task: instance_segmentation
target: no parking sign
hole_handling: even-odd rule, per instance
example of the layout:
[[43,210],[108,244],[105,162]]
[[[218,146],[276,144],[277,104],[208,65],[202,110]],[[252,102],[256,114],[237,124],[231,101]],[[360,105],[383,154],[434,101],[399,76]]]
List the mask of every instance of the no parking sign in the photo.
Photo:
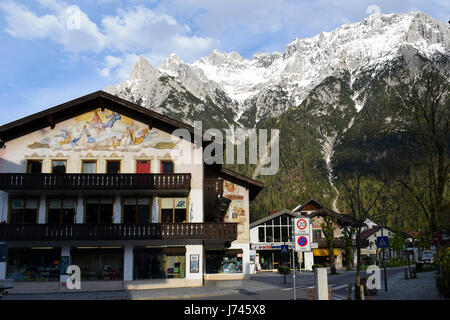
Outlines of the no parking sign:
[[310,241],[311,237],[310,219],[305,217],[303,218],[295,218],[294,220],[295,246],[295,250],[298,251],[311,251]]

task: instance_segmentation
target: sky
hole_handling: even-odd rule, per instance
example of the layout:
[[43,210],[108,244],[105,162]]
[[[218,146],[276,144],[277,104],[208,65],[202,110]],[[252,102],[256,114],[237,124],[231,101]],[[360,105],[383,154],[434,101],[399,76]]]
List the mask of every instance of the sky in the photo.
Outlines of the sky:
[[190,63],[210,54],[214,48],[224,52],[235,51],[249,60],[257,52],[283,52],[287,44],[298,38],[312,37],[323,31],[331,31],[346,23],[358,22],[373,13],[406,13],[412,11],[422,11],[443,22],[450,20],[450,1],[446,0],[248,0],[78,0],[0,0],[0,125],[4,124],[104,88],[129,78],[133,66],[140,55],[145,55],[156,68],[172,53],[176,53],[183,61]]

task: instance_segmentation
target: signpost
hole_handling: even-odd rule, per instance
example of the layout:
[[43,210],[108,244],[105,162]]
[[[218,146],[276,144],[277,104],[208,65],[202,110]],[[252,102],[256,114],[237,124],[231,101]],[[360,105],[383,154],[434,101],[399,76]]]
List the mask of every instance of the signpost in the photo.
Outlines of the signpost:
[[385,248],[388,248],[389,246],[389,239],[387,236],[383,236],[383,227],[381,227],[381,236],[379,237],[377,237],[377,246],[378,248],[382,248],[383,256],[384,275],[385,291],[387,291],[387,276],[385,258]]
[[296,300],[295,275],[295,258],[294,249],[298,252],[311,251],[311,241],[312,237],[311,235],[310,218],[304,217],[299,218],[294,218],[293,229],[292,241],[293,243],[292,247],[293,249],[292,253],[293,257],[292,256],[293,262],[293,290],[294,300]]

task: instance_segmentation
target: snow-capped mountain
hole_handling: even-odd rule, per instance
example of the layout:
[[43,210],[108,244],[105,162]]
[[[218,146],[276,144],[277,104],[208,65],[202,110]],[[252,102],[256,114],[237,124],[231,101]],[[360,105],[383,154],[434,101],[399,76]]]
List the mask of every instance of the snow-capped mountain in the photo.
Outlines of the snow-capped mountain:
[[[394,85],[398,78],[417,76],[425,67],[431,66],[450,75],[450,25],[435,20],[425,13],[413,12],[406,14],[373,15],[357,23],[346,24],[331,32],[323,32],[315,37],[295,40],[287,45],[284,52],[264,53],[255,54],[252,59],[245,59],[235,52],[225,53],[215,50],[210,55],[192,63],[185,63],[175,54],[170,55],[158,69],[152,66],[143,55],[135,65],[130,78],[116,85],[108,87],[106,91],[187,123],[203,120],[203,128],[225,128],[232,126],[271,128],[280,128],[280,170],[275,177],[257,177],[267,184],[252,211],[262,215],[271,210],[293,207],[312,197],[338,211],[340,192],[333,182],[335,164],[341,156],[350,154],[359,147],[359,137],[377,136],[384,123],[393,117],[392,106],[380,103],[388,89]],[[258,170],[249,166],[235,169],[255,178]],[[389,146],[374,140],[372,149],[382,154]],[[368,122],[375,124],[373,129],[366,126]]]
[[[251,60],[245,59],[235,52],[225,53],[215,50],[210,55],[191,64],[183,62],[175,53],[169,56],[159,69],[155,69],[142,55],[134,68],[130,78],[115,86],[107,87],[106,91],[141,104],[156,111],[183,116],[186,122],[193,120],[190,116],[210,108],[218,110],[211,115],[220,123],[221,114],[226,113],[224,124],[233,125],[237,122],[245,126],[253,126],[262,119],[271,116],[278,116],[288,108],[300,105],[308,96],[312,90],[330,76],[339,76],[344,70],[350,73],[350,86],[357,82],[361,75],[368,76],[367,71],[373,74],[409,50],[431,59],[436,54],[450,55],[450,29],[448,25],[435,20],[425,13],[413,12],[408,14],[391,14],[387,15],[375,14],[357,23],[346,24],[331,32],[324,32],[312,38],[298,39],[287,45],[284,53],[257,53]],[[358,110],[363,107],[364,97],[355,92],[354,97]]]

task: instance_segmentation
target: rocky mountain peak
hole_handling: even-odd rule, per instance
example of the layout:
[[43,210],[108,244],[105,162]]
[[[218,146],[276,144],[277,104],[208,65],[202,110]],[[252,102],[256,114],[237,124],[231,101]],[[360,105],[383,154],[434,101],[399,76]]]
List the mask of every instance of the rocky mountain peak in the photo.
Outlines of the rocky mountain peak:
[[159,77],[160,73],[156,68],[154,68],[144,55],[141,55],[135,65],[131,73],[130,80],[151,80],[156,78]]

